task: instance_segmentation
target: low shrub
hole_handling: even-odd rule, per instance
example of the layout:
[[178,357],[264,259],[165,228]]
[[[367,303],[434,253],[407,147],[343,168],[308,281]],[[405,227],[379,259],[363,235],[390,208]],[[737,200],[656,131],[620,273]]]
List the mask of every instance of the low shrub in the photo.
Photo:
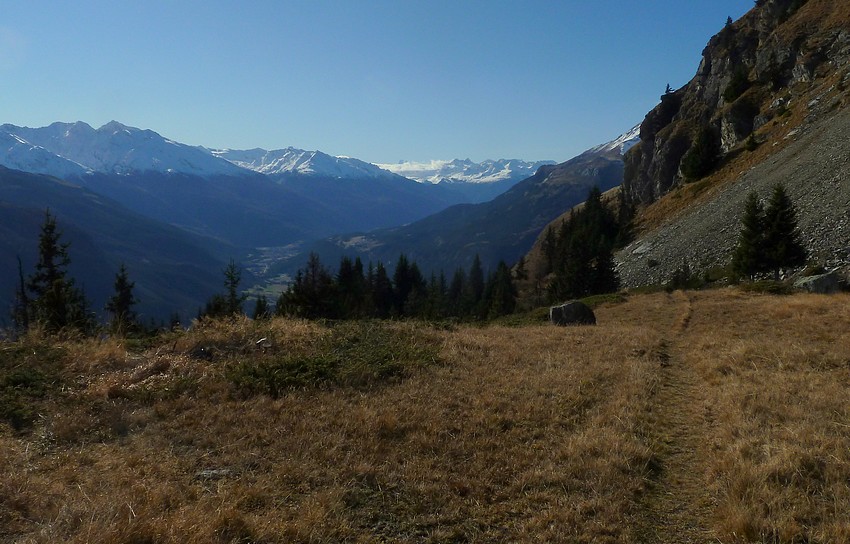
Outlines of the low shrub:
[[401,375],[408,369],[437,362],[437,347],[421,329],[415,329],[413,324],[400,324],[372,321],[347,321],[332,326],[325,334],[318,337],[305,353],[289,354],[279,354],[267,359],[255,358],[243,360],[228,370],[227,376],[238,392],[245,396],[264,394],[277,398],[289,390],[311,387],[339,386],[362,387],[376,384]]
[[11,347],[3,348],[0,352],[0,420],[8,423],[18,432],[32,425],[37,413],[37,402],[58,386],[59,380],[60,353],[58,349],[20,344]]

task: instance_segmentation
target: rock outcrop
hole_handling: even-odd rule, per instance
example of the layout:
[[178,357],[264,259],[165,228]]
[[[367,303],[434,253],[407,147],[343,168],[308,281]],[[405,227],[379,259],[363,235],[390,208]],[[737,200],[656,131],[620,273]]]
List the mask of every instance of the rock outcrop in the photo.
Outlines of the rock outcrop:
[[685,157],[693,151],[700,133],[710,134],[719,153],[716,159],[720,160],[740,147],[753,133],[772,119],[785,114],[789,101],[804,93],[807,86],[818,79],[847,68],[850,63],[850,4],[844,0],[758,0],[755,7],[737,22],[731,22],[708,43],[696,74],[688,84],[661,97],[660,103],[646,117],[640,128],[640,142],[625,157],[624,193],[632,203],[646,206],[691,178],[683,165]]

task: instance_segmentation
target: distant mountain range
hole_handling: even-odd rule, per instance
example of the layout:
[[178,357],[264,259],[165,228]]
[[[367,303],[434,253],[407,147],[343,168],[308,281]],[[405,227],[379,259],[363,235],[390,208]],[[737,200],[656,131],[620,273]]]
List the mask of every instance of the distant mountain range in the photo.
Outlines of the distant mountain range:
[[403,161],[396,164],[377,164],[381,168],[423,183],[440,184],[451,187],[467,196],[471,203],[479,203],[488,201],[511,188],[520,181],[534,174],[541,166],[554,164],[554,161],[543,161],[531,162],[515,159],[486,160],[478,164],[468,159],[455,159],[453,160],[434,160],[427,162],[415,162]]
[[333,237],[309,246],[304,253],[292,257],[278,266],[276,272],[291,273],[306,262],[307,252],[314,251],[331,267],[336,266],[342,256],[360,256],[364,262],[381,261],[392,267],[401,252],[416,261],[425,273],[442,270],[450,275],[457,267],[468,268],[475,255],[479,255],[484,266],[493,269],[501,259],[512,264],[528,251],[542,228],[565,211],[584,201],[590,188],[595,186],[604,191],[621,184],[623,176],[623,152],[638,141],[637,129],[632,129],[616,139],[591,149],[564,163],[539,167],[536,172],[489,202],[454,206],[405,226]]
[[[6,276],[13,277],[13,255],[20,254],[30,268],[38,230],[45,208],[51,208],[78,248],[87,247],[86,255],[102,254],[77,266],[96,300],[103,297],[101,282],[124,261],[145,293],[145,312],[162,318],[169,300],[181,311],[202,305],[227,259],[270,254],[255,248],[294,247],[344,232],[368,231],[412,223],[453,205],[487,200],[505,189],[499,184],[514,183],[504,172],[523,172],[522,161],[491,161],[486,168],[468,162],[456,171],[467,171],[467,182],[459,178],[435,183],[421,183],[357,159],[291,148],[276,150],[217,150],[183,144],[156,133],[112,121],[96,129],[85,123],[54,123],[41,129],[0,124],[0,165],[10,169],[0,171],[0,205],[8,212],[0,216],[0,231],[8,233],[0,252],[7,256]],[[158,252],[179,238],[184,248],[179,253],[196,256],[193,261],[204,264],[204,274],[197,270],[165,285],[158,283],[161,277],[174,279]],[[152,235],[140,242],[129,227],[133,222]],[[12,290],[0,294],[0,304],[6,304]],[[169,290],[179,284],[183,296]],[[163,271],[159,277],[153,271],[159,266]]]

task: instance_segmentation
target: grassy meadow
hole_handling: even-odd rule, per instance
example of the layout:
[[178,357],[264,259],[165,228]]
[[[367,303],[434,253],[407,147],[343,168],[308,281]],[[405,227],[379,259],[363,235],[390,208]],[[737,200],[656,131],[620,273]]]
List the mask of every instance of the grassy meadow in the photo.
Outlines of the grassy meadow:
[[36,331],[14,343],[0,344],[0,542],[34,543],[527,542],[850,542],[850,296],[750,294],[733,289],[630,295],[600,305],[596,327],[558,328],[544,324],[472,326],[395,322],[318,323],[278,319],[258,323],[245,319],[204,323],[190,331],[166,333],[149,342],[44,337]]

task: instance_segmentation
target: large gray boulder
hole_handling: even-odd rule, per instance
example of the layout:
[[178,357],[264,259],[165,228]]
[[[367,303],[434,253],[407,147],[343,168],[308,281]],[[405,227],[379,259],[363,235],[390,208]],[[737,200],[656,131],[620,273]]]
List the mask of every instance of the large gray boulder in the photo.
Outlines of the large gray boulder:
[[557,306],[550,307],[550,320],[553,324],[561,326],[576,325],[596,325],[596,319],[592,310],[585,304],[579,301],[570,301]]
[[814,293],[825,294],[830,294],[838,292],[840,288],[841,277],[835,270],[828,273],[800,278],[793,283],[795,287]]

